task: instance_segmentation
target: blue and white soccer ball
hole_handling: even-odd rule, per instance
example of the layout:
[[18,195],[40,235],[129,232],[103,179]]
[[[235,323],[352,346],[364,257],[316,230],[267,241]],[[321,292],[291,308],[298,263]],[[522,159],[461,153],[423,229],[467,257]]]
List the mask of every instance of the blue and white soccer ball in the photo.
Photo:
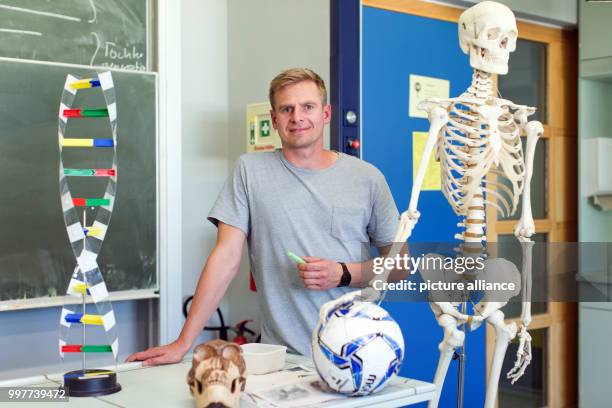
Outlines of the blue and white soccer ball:
[[404,354],[404,340],[399,326],[391,316],[382,308],[374,303],[352,301],[335,307],[327,315],[325,321],[320,322],[313,333],[312,342],[312,354],[315,366],[320,376],[330,388],[340,393],[353,396],[367,395],[381,390],[400,370]]

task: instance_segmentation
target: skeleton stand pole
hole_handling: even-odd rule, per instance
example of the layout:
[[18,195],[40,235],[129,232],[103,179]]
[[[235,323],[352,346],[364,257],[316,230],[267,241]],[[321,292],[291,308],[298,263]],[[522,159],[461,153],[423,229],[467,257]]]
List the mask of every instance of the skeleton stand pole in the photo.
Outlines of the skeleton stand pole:
[[[459,352],[455,351],[455,358],[458,359],[458,379],[457,402],[457,408],[463,408],[464,389],[465,371],[466,354],[465,349],[465,340],[459,350]],[[461,312],[467,315],[467,302],[465,299],[466,295],[463,293],[464,300],[462,303],[462,308]],[[462,324],[462,329],[465,335],[467,335],[467,323]]]

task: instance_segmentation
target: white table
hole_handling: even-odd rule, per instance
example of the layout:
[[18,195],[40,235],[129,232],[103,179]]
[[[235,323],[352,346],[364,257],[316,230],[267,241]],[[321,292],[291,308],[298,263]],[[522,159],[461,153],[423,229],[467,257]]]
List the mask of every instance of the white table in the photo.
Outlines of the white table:
[[[81,398],[71,397],[67,403],[48,403],[50,407],[66,406],[71,408],[126,407],[175,407],[194,408],[194,400],[191,396],[186,381],[187,372],[191,366],[191,356],[177,364],[147,368],[143,368],[140,363],[130,363],[119,365],[117,369],[117,378],[122,387],[121,391],[115,394],[99,397]],[[401,377],[397,377],[382,390],[374,395],[336,400],[323,406],[344,408],[355,407],[398,407],[430,400],[434,397],[434,384]],[[58,374],[24,379],[4,381],[0,382],[0,387],[24,386],[57,387],[61,382],[61,378]],[[307,366],[312,366],[312,362],[305,357],[287,354],[287,364],[301,364]],[[243,396],[240,404],[241,408],[250,408],[257,407],[254,403]],[[25,406],[23,402],[2,403],[2,407],[12,407],[21,408]],[[41,408],[48,404],[40,402],[35,405]],[[247,385],[249,380],[247,376]]]

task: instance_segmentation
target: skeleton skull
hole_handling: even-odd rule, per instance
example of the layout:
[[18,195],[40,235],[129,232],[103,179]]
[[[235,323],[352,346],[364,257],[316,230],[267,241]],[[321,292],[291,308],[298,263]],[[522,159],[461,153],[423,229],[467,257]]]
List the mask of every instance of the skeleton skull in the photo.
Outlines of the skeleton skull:
[[189,372],[187,378],[191,393],[196,401],[196,408],[234,408],[239,406],[240,395],[246,386],[245,371],[245,363],[242,356],[242,350],[237,344],[219,340],[213,340],[196,347],[193,354],[192,367]]
[[490,73],[499,74],[507,74],[509,54],[515,50],[518,33],[515,17],[512,11],[504,5],[491,1],[484,1],[464,11],[459,18],[459,39],[461,48],[463,52],[470,55],[470,65],[474,68]]

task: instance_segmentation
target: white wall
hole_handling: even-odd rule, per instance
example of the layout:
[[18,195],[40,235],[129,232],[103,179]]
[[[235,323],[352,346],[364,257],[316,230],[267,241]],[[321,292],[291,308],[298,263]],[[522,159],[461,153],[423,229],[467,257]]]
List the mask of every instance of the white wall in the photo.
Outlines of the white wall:
[[159,284],[161,297],[159,303],[159,341],[164,343],[175,338],[181,327],[182,262],[182,161],[181,72],[181,47],[182,33],[180,29],[182,20],[180,4],[171,0],[158,0],[157,15],[157,46],[159,82],[159,96],[158,119],[159,133],[158,150],[159,188],[158,193],[159,229]]
[[[293,67],[309,67],[319,73],[329,86],[329,45],[330,41],[329,18],[329,0],[230,0],[228,4],[228,85],[229,108],[228,127],[229,165],[231,169],[238,155],[245,153],[245,108],[247,104],[267,101],[270,80],[282,70]],[[248,291],[248,263],[243,259],[241,272],[232,284],[227,295],[230,321],[234,323],[247,318],[258,318],[255,310],[256,296]],[[326,144],[329,145],[329,137],[326,133]]]
[[182,53],[181,57],[182,93],[182,284],[183,299],[193,294],[202,268],[216,240],[216,228],[205,219],[228,175],[228,130],[227,121],[228,103],[227,22],[227,5],[225,1],[211,0],[182,0],[181,8]]

